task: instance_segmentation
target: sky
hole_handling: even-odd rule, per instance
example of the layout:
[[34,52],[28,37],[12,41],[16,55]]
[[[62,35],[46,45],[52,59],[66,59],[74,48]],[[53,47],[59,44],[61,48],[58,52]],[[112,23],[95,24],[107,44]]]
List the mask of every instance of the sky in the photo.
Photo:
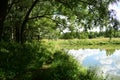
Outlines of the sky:
[[120,22],[120,2],[112,4],[109,6],[109,10],[114,9],[116,12],[116,17]]
[[[120,23],[120,2],[119,2],[109,5],[109,10],[111,10],[112,9],[116,11],[116,17],[114,17],[118,20],[119,20]],[[91,29],[93,30],[88,30],[94,32],[96,31],[99,32],[100,31],[99,27],[95,28]],[[105,30],[105,29],[106,28],[102,29]]]

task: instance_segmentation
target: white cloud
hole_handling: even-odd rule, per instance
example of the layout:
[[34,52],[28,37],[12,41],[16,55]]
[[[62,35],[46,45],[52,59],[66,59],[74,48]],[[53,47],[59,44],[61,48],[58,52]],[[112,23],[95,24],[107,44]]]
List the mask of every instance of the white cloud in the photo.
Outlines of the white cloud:
[[115,70],[117,69],[112,67],[113,66],[107,65],[103,65],[105,66],[101,66],[101,70],[105,73],[109,72],[111,69],[112,71]]
[[115,56],[115,55],[119,57],[120,57],[120,50],[115,50],[114,54],[115,52],[115,54],[112,55]]
[[68,54],[69,54],[75,57],[75,59],[76,59],[82,64],[85,58],[89,56],[99,54],[99,49],[94,49],[90,50],[92,49],[88,49],[82,50],[84,49],[81,49],[77,50],[69,50]]
[[116,62],[116,66],[120,71],[120,62]]
[[102,64],[112,64],[113,60],[108,58],[109,59],[106,58],[104,59],[103,59],[99,62]]
[[116,11],[116,17],[120,22],[120,2],[117,3],[109,5],[109,10],[111,10],[112,9]]
[[[116,50],[113,54],[114,55],[108,56],[106,56],[106,51],[104,50],[100,51],[102,50],[96,49],[81,49],[77,50],[71,50],[67,53],[74,56],[76,60],[77,59],[81,64],[84,64],[84,60],[88,59],[88,58],[92,59],[93,58],[96,62],[97,60],[98,64],[100,64],[99,68],[103,71],[104,75],[108,74],[118,76],[120,76],[120,72],[119,74],[120,70],[120,50]],[[94,60],[93,63],[94,65]]]
[[95,59],[99,61],[101,65],[104,65],[109,64],[109,65],[113,63],[113,59],[112,56],[106,56],[106,51],[103,52],[103,51],[100,52],[104,54],[100,54],[100,55],[95,57]]

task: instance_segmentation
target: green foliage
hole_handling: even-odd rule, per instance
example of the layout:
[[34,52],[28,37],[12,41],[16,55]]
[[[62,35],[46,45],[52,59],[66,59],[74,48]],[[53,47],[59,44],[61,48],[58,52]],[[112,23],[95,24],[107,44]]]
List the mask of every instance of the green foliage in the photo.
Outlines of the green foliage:
[[53,70],[53,74],[51,76],[51,80],[78,80],[79,79],[78,75],[81,74],[83,74],[81,70],[80,72],[80,68],[82,71],[82,68],[72,57],[65,53],[60,52],[56,52],[54,55],[54,60],[52,64],[51,65],[54,69]]
[[[2,14],[0,17],[2,18],[0,22],[0,30],[1,28],[0,35],[0,40],[2,39],[8,41],[8,40],[12,40],[18,42],[24,42],[28,40],[36,39],[36,34],[38,38],[49,38],[51,39],[58,38],[59,33],[63,31],[63,30],[67,28],[72,32],[77,29],[78,32],[80,28],[78,27],[81,27],[85,30],[83,31],[88,31],[88,29],[92,29],[93,27],[100,26],[102,29],[103,27],[101,26],[107,26],[111,24],[113,24],[114,29],[117,30],[118,30],[119,22],[115,19],[111,15],[113,11],[109,11],[108,8],[109,8],[109,4],[115,2],[119,0],[106,0],[108,1],[102,0],[103,1],[95,0],[88,1],[86,0],[83,1],[79,0],[68,0],[70,1],[65,0],[61,1],[55,0],[40,0],[42,1],[36,0],[26,0],[22,1],[16,0],[9,0],[5,1],[0,1],[1,5],[1,10],[0,14]],[[78,37],[82,38],[86,38],[89,37],[85,34],[82,34]],[[73,32],[71,37],[69,38],[74,38],[75,36],[75,34]],[[23,4],[28,3],[25,5]]]
[[29,45],[24,45],[22,46],[16,43],[11,43],[1,42],[0,45],[1,43],[0,47],[1,51],[0,49],[0,63],[1,63],[0,67],[2,70],[4,74],[4,75],[3,79],[5,77],[6,79],[10,79],[16,76],[17,75],[18,75],[24,72],[26,68],[31,61],[32,57],[33,59],[34,54],[31,52],[35,52],[32,47],[33,46],[27,47]]
[[98,79],[99,80],[103,80],[103,79],[102,75],[98,76],[100,75],[97,75],[97,70],[95,69],[88,69],[88,70],[81,66],[80,65],[73,57],[65,53],[65,52],[64,52],[59,51],[55,52],[53,56],[53,60],[51,64],[50,63],[50,67],[38,70],[37,71],[33,76],[33,79],[36,80],[41,80],[39,79],[46,80],[85,80],[89,79],[90,80],[94,80]]
[[80,74],[79,77],[80,79],[78,80],[106,80],[106,77],[103,77],[102,73],[100,71],[98,72],[99,69],[94,67],[90,67],[86,72],[86,74],[84,75]]
[[87,39],[88,37],[88,33],[87,32],[83,32],[81,33],[80,34],[79,39]]
[[[73,57],[69,55],[66,52],[62,51],[57,51],[52,49],[54,48],[51,43],[50,45],[46,44],[43,40],[43,42],[26,42],[26,43],[21,45],[21,44],[10,42],[1,42],[0,45],[0,79],[3,80],[23,80],[41,80],[39,79],[46,80],[79,80],[83,80],[83,78],[88,78],[88,76],[87,69],[86,69],[79,64]],[[93,76],[95,75],[91,75],[91,77]],[[92,80],[91,78],[90,80]]]
[[[89,32],[88,37],[89,35],[89,39],[93,38],[97,38],[99,34],[98,32]],[[99,37],[100,37],[100,36],[99,35]]]
[[79,73],[83,74],[83,72],[80,72],[80,69],[83,68],[79,66],[76,61],[67,54],[63,52],[59,51],[58,51],[54,53],[53,58],[53,59],[52,63],[51,63],[49,68],[42,69],[37,72],[37,74],[34,74],[33,79],[36,79],[34,80],[38,79],[39,80],[39,79],[46,80],[64,80],[62,79],[67,80],[78,80],[79,76],[78,78]]
[[65,39],[72,39],[74,37],[70,34],[72,33],[66,32],[68,33],[63,33],[60,38]]
[[106,31],[96,32],[83,32],[85,31],[81,32],[68,32],[61,34],[61,37],[59,38],[64,39],[91,39],[104,37],[105,38],[120,38],[120,31],[115,31],[115,30],[111,28],[112,29],[107,29]]
[[87,32],[65,32],[67,33],[63,33],[61,36],[62,39],[76,39],[74,38],[81,39],[87,39],[88,38],[88,34],[90,33]]
[[[59,33],[60,33],[58,29],[57,31],[57,27],[55,23],[51,20],[46,18],[43,18],[39,20],[37,18],[37,20],[33,22],[34,21],[29,21],[29,25],[33,25],[29,27],[31,28],[28,29],[28,34],[26,34],[26,35],[29,41],[30,37],[32,37],[34,39],[38,38],[39,35],[39,40],[42,39],[46,39],[44,38],[51,39],[55,39],[59,37]],[[29,31],[30,30],[32,31]]]
[[22,77],[20,78],[20,76],[22,76],[26,74],[30,71],[29,70],[38,68],[42,67],[43,63],[47,61],[48,57],[50,57],[51,53],[49,50],[47,50],[46,46],[40,45],[40,42],[39,44],[34,42],[32,43],[30,43],[26,42],[26,43],[22,45],[17,43],[9,42],[11,43],[5,42],[1,42],[0,45],[0,65],[1,63],[0,68],[1,72],[0,77],[2,79],[11,79],[16,78],[20,79],[19,78],[22,79]]

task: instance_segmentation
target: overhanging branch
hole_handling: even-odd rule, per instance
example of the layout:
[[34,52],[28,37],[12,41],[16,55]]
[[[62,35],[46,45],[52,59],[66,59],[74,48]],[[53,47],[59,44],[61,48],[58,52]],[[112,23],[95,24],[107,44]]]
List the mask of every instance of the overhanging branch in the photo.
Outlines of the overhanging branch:
[[43,14],[45,15],[40,15],[28,18],[27,21],[30,20],[34,19],[41,18],[52,15],[54,14]]

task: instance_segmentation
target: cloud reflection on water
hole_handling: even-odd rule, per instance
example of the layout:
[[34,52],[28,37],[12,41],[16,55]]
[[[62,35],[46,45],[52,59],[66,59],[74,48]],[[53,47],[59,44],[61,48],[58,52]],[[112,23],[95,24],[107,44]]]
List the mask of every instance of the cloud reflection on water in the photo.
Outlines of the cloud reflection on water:
[[108,52],[106,50],[94,49],[80,49],[78,50],[69,50],[68,54],[69,52],[69,54],[74,56],[80,63],[87,67],[92,65],[89,64],[93,64],[95,67],[97,64],[100,69],[101,70],[106,74],[108,74],[120,76],[120,50],[115,50],[113,54],[108,56],[106,53]]

